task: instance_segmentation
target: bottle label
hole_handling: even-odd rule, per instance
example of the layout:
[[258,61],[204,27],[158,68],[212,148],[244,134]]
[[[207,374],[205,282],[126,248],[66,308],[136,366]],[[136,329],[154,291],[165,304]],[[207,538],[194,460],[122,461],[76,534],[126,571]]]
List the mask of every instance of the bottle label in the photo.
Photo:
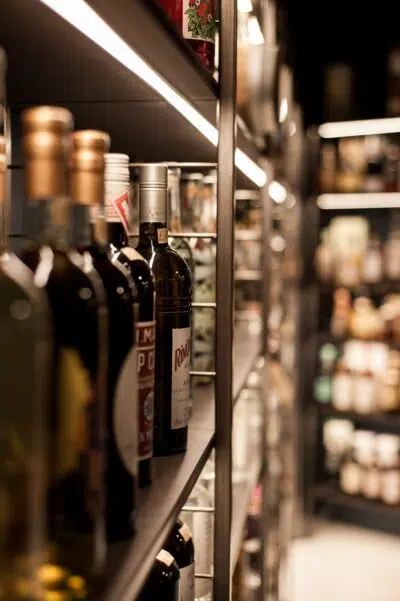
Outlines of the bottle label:
[[187,427],[189,419],[189,396],[190,374],[190,327],[183,328],[172,328],[172,372],[171,395],[171,430]]
[[212,43],[215,41],[215,35],[216,25],[214,13],[214,0],[183,0],[182,7],[183,14],[182,25],[183,38],[194,40],[203,40]]
[[138,445],[137,404],[137,351],[135,345],[130,351],[124,362],[117,382],[114,403],[114,432],[116,444],[122,461],[127,470],[133,475],[137,475],[137,449]]
[[180,569],[180,601],[194,601],[195,595],[195,563],[193,562],[188,566]]
[[[109,219],[107,214],[107,221],[121,221],[122,224],[128,236],[130,232],[129,225],[129,191],[127,190],[119,196],[111,199],[111,203],[114,208],[116,214],[118,219]],[[106,208],[108,209],[109,204]]]
[[139,420],[139,460],[149,459],[153,453],[153,426],[155,370],[155,321],[136,322],[136,335],[138,354],[138,373],[139,387],[138,398]]
[[160,550],[156,557],[156,559],[163,563],[168,567],[173,563],[174,559],[172,555],[168,552],[166,550],[162,549],[163,550]]
[[157,229],[157,240],[159,244],[166,244],[168,241],[168,229],[166,228],[161,228]]

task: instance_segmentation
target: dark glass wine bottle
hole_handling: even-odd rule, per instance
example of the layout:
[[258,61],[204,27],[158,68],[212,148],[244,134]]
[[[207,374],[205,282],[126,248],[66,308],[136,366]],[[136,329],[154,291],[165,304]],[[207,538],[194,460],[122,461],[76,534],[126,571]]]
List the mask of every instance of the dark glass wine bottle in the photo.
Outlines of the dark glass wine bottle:
[[104,289],[94,269],[89,252],[79,253],[75,248],[81,244],[82,232],[79,227],[79,211],[74,212],[71,202],[65,193],[67,178],[67,153],[73,121],[69,111],[56,107],[36,107],[23,112],[22,117],[25,160],[25,180],[30,244],[23,250],[22,259],[33,271],[36,285],[46,290],[52,314],[52,324],[54,340],[50,411],[47,427],[49,440],[49,479],[48,502],[49,534],[52,548],[51,561],[86,579],[90,591],[95,582],[95,577],[103,568],[106,548],[104,519],[104,471],[106,464],[104,435],[106,402],[107,349],[107,314]]
[[[118,222],[115,218],[108,222],[109,244],[109,252],[113,263],[121,265],[130,272],[135,284],[136,326],[136,344],[138,356],[138,372],[139,388],[138,397],[139,419],[138,469],[139,473],[139,487],[143,487],[151,483],[152,477],[151,458],[153,454],[154,398],[155,372],[155,291],[153,277],[147,262],[128,242],[127,234],[123,223],[129,223],[129,215],[125,215],[123,219]],[[126,192],[126,201],[119,203],[120,212],[130,203]],[[113,198],[107,201],[112,204]]]
[[191,301],[192,293],[191,277],[189,267],[182,257],[168,245],[167,204],[167,166],[160,164],[149,164],[140,168],[139,187],[139,199],[140,229],[137,250],[148,262],[154,276],[156,292],[156,356],[154,450],[156,455],[169,455],[185,451],[187,446],[189,410]]
[[[44,441],[44,425],[48,387],[51,343],[48,306],[44,293],[35,287],[31,271],[14,255],[7,250],[6,237],[6,209],[7,167],[5,138],[0,135],[0,379],[1,383],[0,406],[0,517],[1,536],[0,551],[0,589],[5,599],[19,599],[18,587],[23,579],[34,587],[37,583],[37,574],[45,558],[46,451]],[[0,111],[3,110],[2,96],[3,78],[1,71],[5,69],[3,52],[0,48]]]
[[186,524],[182,520],[178,519],[175,524],[165,544],[165,548],[174,558],[179,568],[180,574],[180,597],[181,601],[195,601],[195,552],[192,535]]
[[181,601],[180,592],[180,572],[177,564],[172,555],[167,551],[163,549],[157,555],[149,576],[138,598],[138,601]]
[[111,142],[107,133],[91,130],[84,130],[72,133],[72,148],[70,162],[70,191],[73,201],[82,207],[82,218],[88,226],[92,221],[92,226],[86,239],[82,238],[82,251],[89,250],[95,268],[101,279],[106,292],[108,309],[108,363],[107,386],[107,464],[105,474],[106,525],[108,542],[113,542],[127,539],[133,534],[134,524],[135,493],[137,478],[138,415],[137,397],[138,393],[137,359],[135,339],[134,299],[135,287],[132,277],[122,265],[112,263],[107,254],[107,227],[104,220],[104,154]]

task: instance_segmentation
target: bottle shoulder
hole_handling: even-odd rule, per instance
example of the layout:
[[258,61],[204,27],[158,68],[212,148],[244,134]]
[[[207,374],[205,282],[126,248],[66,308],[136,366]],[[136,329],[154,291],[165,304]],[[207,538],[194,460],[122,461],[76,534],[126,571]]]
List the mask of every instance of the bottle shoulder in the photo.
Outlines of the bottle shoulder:
[[157,279],[157,273],[160,269],[165,278],[166,274],[174,276],[177,275],[182,278],[182,277],[187,278],[191,283],[191,272],[188,264],[181,254],[169,246],[156,247],[149,262],[152,271]]

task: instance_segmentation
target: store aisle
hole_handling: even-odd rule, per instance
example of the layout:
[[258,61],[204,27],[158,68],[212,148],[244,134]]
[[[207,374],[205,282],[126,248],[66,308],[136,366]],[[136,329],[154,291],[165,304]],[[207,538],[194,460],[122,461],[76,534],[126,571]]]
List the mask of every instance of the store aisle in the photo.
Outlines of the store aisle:
[[289,601],[400,601],[400,538],[386,534],[337,523],[321,523],[316,526],[313,536],[294,541],[289,558],[290,572]]

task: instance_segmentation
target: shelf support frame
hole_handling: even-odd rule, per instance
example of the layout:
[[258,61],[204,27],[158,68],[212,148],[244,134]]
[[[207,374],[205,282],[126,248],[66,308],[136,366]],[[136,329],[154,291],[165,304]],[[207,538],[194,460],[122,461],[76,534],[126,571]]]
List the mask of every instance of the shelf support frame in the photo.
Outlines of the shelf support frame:
[[215,492],[215,523],[219,525],[214,530],[214,565],[213,598],[219,601],[231,601],[231,531],[232,509],[232,440],[233,398],[232,387],[233,365],[234,260],[235,176],[236,118],[236,67],[237,45],[237,9],[235,0],[220,0],[219,91],[219,129],[217,181],[217,231],[218,237],[216,295],[217,300],[216,319],[216,337],[215,436],[216,469]]

